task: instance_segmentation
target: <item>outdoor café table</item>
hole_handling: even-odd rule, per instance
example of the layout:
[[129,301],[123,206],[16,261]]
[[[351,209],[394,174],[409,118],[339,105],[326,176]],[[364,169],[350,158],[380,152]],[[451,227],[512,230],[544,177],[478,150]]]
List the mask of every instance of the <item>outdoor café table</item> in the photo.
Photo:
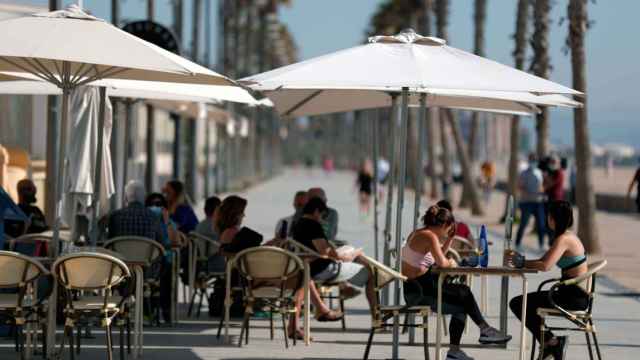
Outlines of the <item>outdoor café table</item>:
[[[63,255],[75,252],[96,252],[110,255],[118,258],[131,268],[135,274],[136,281],[135,288],[135,300],[134,309],[135,317],[134,322],[133,357],[137,358],[143,353],[143,303],[145,302],[140,300],[144,297],[143,284],[144,279],[143,268],[146,264],[145,262],[127,260],[125,255],[99,247],[79,247],[71,251],[63,252]],[[54,354],[55,348],[56,313],[57,303],[57,286],[54,285],[52,293],[48,301],[48,306],[47,347],[48,345],[47,353],[51,358]],[[51,266],[55,259],[49,258],[35,258],[47,266]]]
[[[442,328],[442,288],[446,275],[471,275],[521,277],[522,281],[523,300],[521,318],[526,320],[527,292],[527,280],[526,275],[537,273],[537,270],[529,269],[522,269],[500,266],[485,267],[487,268],[477,267],[467,267],[441,268],[433,267],[432,270],[438,274],[437,312],[436,327],[436,345],[435,360],[441,360]],[[525,355],[526,333],[525,322],[522,320],[520,332],[520,343],[519,360],[525,360]],[[501,310],[501,316],[507,316],[506,311]]]

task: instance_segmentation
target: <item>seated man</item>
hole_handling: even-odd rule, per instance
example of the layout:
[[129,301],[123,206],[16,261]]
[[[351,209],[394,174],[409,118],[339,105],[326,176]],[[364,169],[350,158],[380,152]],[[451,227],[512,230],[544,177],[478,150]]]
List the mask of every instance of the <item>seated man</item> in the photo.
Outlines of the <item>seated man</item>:
[[199,234],[206,237],[219,242],[219,237],[217,232],[215,229],[215,210],[221,205],[221,201],[218,197],[214,196],[206,199],[205,203],[204,210],[206,217],[205,219],[199,222],[194,231]]
[[28,221],[27,222],[7,220],[5,222],[5,232],[10,236],[16,238],[25,234],[40,233],[50,229],[47,225],[45,217],[42,211],[37,206],[33,205],[37,201],[36,197],[37,189],[32,181],[28,179],[23,179],[17,183],[18,205],[27,217]]
[[322,200],[326,207],[326,212],[322,216],[320,223],[326,235],[326,239],[331,242],[335,242],[338,231],[338,226],[339,218],[337,210],[328,206],[327,203],[328,200],[325,191],[319,187],[314,188],[310,188],[307,193],[309,199],[318,198]]
[[303,216],[296,224],[293,230],[293,238],[303,245],[318,252],[322,257],[310,262],[310,275],[315,281],[347,282],[358,287],[367,287],[367,296],[370,305],[374,303],[373,283],[367,268],[361,264],[355,262],[362,253],[361,250],[343,252],[337,251],[328,240],[320,223],[323,215],[327,210],[325,203],[319,198],[311,198],[303,210]]
[[308,200],[308,195],[306,191],[298,191],[295,195],[293,201],[294,213],[287,217],[280,219],[276,225],[274,237],[279,239],[289,237],[292,235],[292,231],[294,223],[302,217],[302,210],[304,206]]
[[121,236],[139,236],[148,238],[163,243],[166,241],[161,222],[161,217],[149,209],[145,207],[145,190],[143,185],[138,181],[132,180],[126,185],[124,197],[126,206],[111,213],[108,218],[108,237],[109,239]]

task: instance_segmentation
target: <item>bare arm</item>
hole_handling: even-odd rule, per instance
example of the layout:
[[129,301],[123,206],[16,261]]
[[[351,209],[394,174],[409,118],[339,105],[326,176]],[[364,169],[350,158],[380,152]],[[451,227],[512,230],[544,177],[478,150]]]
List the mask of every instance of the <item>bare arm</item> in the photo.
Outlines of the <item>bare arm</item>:
[[544,254],[542,258],[535,260],[529,260],[525,261],[524,267],[541,271],[549,271],[557,262],[561,257],[567,249],[567,241],[564,240],[564,237],[558,237],[554,242],[551,248]]
[[451,244],[451,238],[441,245],[436,235],[430,234],[427,235],[419,235],[422,236],[426,236],[431,249],[431,253],[436,263],[440,267],[445,268],[453,266],[452,261],[446,258],[445,254]]
[[638,180],[638,172],[640,172],[640,170],[638,171],[637,171],[629,185],[627,195],[629,198],[633,190],[633,188],[635,184]]
[[328,257],[333,259],[340,260],[344,260],[340,258],[335,250],[329,243],[326,239],[320,238],[321,239],[316,239],[312,240],[312,242],[314,246],[320,255]]

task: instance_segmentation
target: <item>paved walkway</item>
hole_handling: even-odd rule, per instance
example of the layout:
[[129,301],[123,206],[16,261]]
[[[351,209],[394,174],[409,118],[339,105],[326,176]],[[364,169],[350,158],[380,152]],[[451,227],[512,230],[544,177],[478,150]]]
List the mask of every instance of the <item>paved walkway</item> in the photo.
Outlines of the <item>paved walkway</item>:
[[[338,323],[324,323],[312,322],[314,342],[308,348],[300,344],[285,351],[281,329],[277,329],[275,341],[269,340],[268,323],[262,320],[253,320],[249,345],[240,347],[223,344],[215,338],[217,321],[203,316],[196,320],[182,321],[177,328],[145,328],[145,351],[143,359],[152,360],[180,359],[185,360],[241,359],[250,360],[275,359],[362,359],[370,322],[364,297],[347,302],[347,331],[342,333]],[[272,234],[274,225],[278,218],[291,212],[291,197],[295,191],[313,186],[322,186],[327,190],[330,205],[336,208],[340,214],[339,237],[364,248],[367,253],[373,254],[372,218],[362,219],[357,211],[354,184],[354,175],[350,173],[337,173],[327,178],[319,170],[313,174],[289,171],[277,178],[253,188],[244,194],[250,200],[245,224],[265,234]],[[637,301],[614,294],[617,289],[604,282],[599,288],[596,304],[596,321],[605,357],[611,359],[636,359],[640,353],[640,318]],[[517,355],[518,342],[514,339],[507,350],[482,349],[477,346],[478,331],[471,325],[469,334],[464,336],[463,341],[474,346],[468,349],[468,353],[478,359],[514,359]],[[104,357],[104,338],[101,332],[95,331],[97,339],[89,340],[78,358],[91,360]],[[389,359],[391,335],[379,333],[376,337],[370,359]],[[497,324],[499,280],[491,279],[489,285],[490,296],[488,318],[491,323]],[[572,334],[568,359],[587,359],[584,336]],[[407,359],[423,359],[421,347],[407,345],[407,336],[402,336],[401,357]],[[18,358],[9,340],[1,340],[0,345],[0,360]],[[411,215],[413,199],[408,191],[405,212],[405,229],[412,225]],[[529,289],[534,289],[542,279],[557,275],[555,269],[553,273],[531,277]],[[518,322],[513,316],[509,322],[510,333],[516,337]],[[432,316],[430,323],[430,341],[435,339],[435,322]],[[496,254],[502,249],[501,239],[494,237]],[[518,294],[519,284],[512,282],[510,294]],[[459,215],[466,218],[471,222],[480,222],[484,219],[471,219],[462,210]],[[235,344],[239,328],[232,328],[231,333]],[[501,261],[497,256],[492,256],[491,262]]]

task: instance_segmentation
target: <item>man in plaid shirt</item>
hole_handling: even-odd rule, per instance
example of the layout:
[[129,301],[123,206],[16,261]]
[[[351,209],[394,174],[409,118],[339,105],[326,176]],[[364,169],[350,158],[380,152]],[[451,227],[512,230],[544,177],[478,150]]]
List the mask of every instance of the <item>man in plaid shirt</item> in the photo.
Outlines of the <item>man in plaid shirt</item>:
[[162,244],[164,239],[160,217],[151,210],[144,206],[145,192],[144,186],[139,181],[130,181],[125,188],[125,199],[126,207],[115,211],[109,216],[108,227],[108,237],[113,238],[121,236],[140,236],[155,240]]

